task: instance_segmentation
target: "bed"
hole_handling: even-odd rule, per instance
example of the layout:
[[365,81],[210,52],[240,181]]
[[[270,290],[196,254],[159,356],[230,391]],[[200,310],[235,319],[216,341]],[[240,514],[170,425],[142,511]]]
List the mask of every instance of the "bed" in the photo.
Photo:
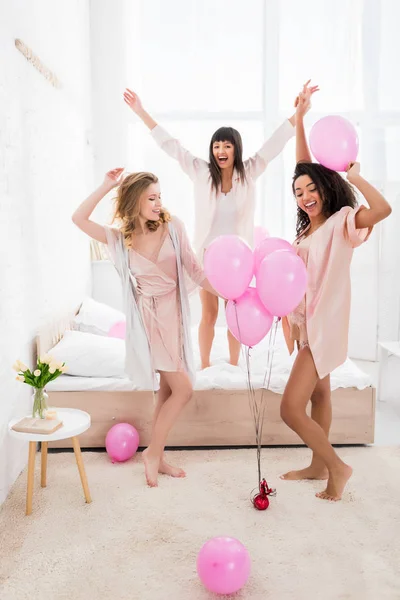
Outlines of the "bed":
[[[187,406],[168,438],[168,447],[197,447],[250,446],[255,444],[254,425],[250,409],[247,382],[247,374],[243,355],[239,368],[227,364],[226,328],[219,327],[216,331],[211,368],[198,372],[193,399]],[[106,435],[111,426],[119,422],[130,422],[139,431],[141,447],[149,443],[154,397],[151,391],[140,389],[123,375],[121,363],[122,340],[109,341],[106,336],[98,335],[95,339],[96,346],[111,344],[118,349],[116,376],[101,376],[103,370],[108,368],[115,358],[103,362],[99,359],[91,376],[82,376],[78,368],[75,375],[63,375],[47,386],[50,406],[76,408],[86,411],[91,415],[92,427],[80,437],[81,446],[88,448],[104,447]],[[375,402],[375,389],[372,385],[369,377],[349,359],[331,375],[333,411],[333,419],[330,438],[334,444],[365,444],[374,442]],[[285,346],[282,331],[278,328],[269,390],[263,390],[266,408],[262,444],[267,445],[295,445],[303,442],[281,421],[279,411],[281,396],[290,371],[293,358],[289,356]],[[53,320],[37,337],[37,348],[39,353],[54,352],[57,342],[72,335],[71,329],[76,329],[76,310],[68,315]],[[251,382],[259,399],[265,375],[268,350],[268,337],[250,352]],[[197,340],[197,330],[193,327],[192,334],[196,363],[200,364]],[[52,445],[59,448],[68,447],[68,440],[63,440]],[[84,327],[82,335],[91,336],[89,330]],[[95,355],[97,350],[92,352],[89,347],[85,355]]]

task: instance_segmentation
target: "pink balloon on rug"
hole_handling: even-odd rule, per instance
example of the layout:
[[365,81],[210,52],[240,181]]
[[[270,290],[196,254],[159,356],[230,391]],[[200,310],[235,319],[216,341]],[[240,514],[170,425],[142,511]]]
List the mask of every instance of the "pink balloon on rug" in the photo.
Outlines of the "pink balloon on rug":
[[113,462],[124,462],[132,457],[137,451],[139,444],[139,435],[136,429],[131,425],[127,423],[118,423],[109,430],[106,437],[105,444],[107,452]]
[[197,559],[197,571],[200,579],[205,587],[210,591],[217,594],[232,594],[240,590],[246,583],[250,574],[251,568],[251,561],[248,552],[243,544],[236,539],[228,537],[216,537],[206,542],[201,549]]
[[261,226],[256,226],[254,230],[254,248],[256,248],[264,239],[269,237],[269,233],[267,229]]
[[222,235],[213,240],[206,250],[204,257],[204,270],[207,277],[211,284],[218,293],[226,299],[234,299],[238,298],[245,292],[251,281],[254,273],[254,259],[252,249],[239,236],[233,235]]
[[272,316],[266,309],[259,298],[256,289],[252,288],[248,288],[244,294],[235,301],[230,300],[227,304],[226,311],[226,316],[228,327],[236,339],[246,346],[252,347],[259,343],[267,334],[271,328],[273,320]]
[[268,237],[260,242],[260,244],[255,248],[254,255],[255,272],[257,275],[257,272],[263,259],[269,255],[273,252],[277,250],[281,250],[285,249],[295,253],[295,251],[290,243],[283,239],[275,237]]
[[307,272],[304,262],[294,252],[290,252],[286,250],[278,250],[264,258],[257,273],[256,280],[256,288],[259,296],[266,309],[274,316],[282,317],[287,315],[293,311],[300,303],[306,291],[307,279]]
[[120,321],[114,324],[113,324],[108,333],[108,336],[123,339],[125,339],[126,331],[126,321]]
[[309,141],[311,150],[316,159],[324,166],[335,171],[343,172],[347,170],[349,163],[356,161],[359,148],[358,136],[355,128],[348,120],[340,116],[331,115],[324,117],[315,123],[311,129]]

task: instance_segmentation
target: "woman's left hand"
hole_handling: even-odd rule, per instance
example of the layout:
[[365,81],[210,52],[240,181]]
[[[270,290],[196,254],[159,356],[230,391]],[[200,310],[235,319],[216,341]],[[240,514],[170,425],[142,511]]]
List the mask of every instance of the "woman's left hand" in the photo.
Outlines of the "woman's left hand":
[[360,163],[358,162],[352,162],[351,164],[350,162],[346,170],[347,174],[347,178],[349,182],[353,182],[351,181],[355,179],[360,175]]

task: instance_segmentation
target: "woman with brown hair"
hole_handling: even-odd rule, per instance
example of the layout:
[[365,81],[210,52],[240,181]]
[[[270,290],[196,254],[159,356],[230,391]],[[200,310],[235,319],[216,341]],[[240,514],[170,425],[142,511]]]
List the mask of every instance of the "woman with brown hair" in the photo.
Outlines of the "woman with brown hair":
[[[111,258],[122,280],[126,317],[126,374],[143,389],[157,389],[156,371],[161,375],[150,444],[143,454],[148,486],[157,486],[157,473],[163,473],[176,477],[185,477],[184,471],[167,464],[163,454],[168,433],[185,405],[192,396],[194,377],[193,359],[190,336],[190,320],[187,283],[187,278],[212,294],[216,293],[205,277],[204,273],[192,250],[183,224],[162,207],[159,182],[156,176],[145,172],[135,173],[122,177],[123,169],[119,168],[107,173],[102,185],[91,194],[78,208],[73,215],[73,222],[91,238],[108,245]],[[115,218],[121,223],[119,228],[104,227],[90,219],[92,212],[105,195],[118,186],[115,202]]]

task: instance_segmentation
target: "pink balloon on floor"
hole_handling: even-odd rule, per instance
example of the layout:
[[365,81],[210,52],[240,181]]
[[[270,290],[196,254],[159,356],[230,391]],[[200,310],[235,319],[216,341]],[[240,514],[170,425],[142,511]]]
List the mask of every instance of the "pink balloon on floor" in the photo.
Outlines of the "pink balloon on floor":
[[267,334],[271,328],[273,320],[272,316],[265,308],[258,296],[256,289],[252,288],[248,288],[248,290],[239,298],[235,301],[230,300],[227,304],[226,311],[226,316],[228,327],[237,340],[247,346],[252,347],[259,343]]
[[257,275],[257,272],[263,259],[269,255],[273,252],[277,250],[281,250],[285,249],[295,253],[294,249],[290,243],[283,239],[274,237],[270,237],[261,241],[259,245],[255,249],[254,254],[255,272]]
[[250,557],[244,545],[236,539],[228,537],[216,537],[206,542],[200,551],[197,561],[197,571],[200,579],[205,587],[210,591],[217,594],[232,594],[240,590],[245,584],[250,574],[251,568],[251,562]]
[[256,288],[259,296],[266,309],[274,316],[282,317],[287,315],[293,311],[300,303],[306,291],[307,279],[307,272],[304,262],[294,252],[290,252],[286,250],[277,250],[263,259],[256,276]]
[[218,237],[210,244],[205,253],[204,258],[204,270],[207,277],[214,289],[226,299],[234,299],[238,298],[245,292],[251,281],[254,273],[254,259],[252,250],[241,238],[235,235],[223,235]]
[[340,116],[333,115],[324,117],[315,123],[311,130],[309,139],[311,151],[315,157],[322,165],[336,171],[345,172],[350,162],[355,162],[357,158],[359,147],[358,135],[353,125],[346,119]]
[[114,324],[113,324],[108,333],[108,336],[123,339],[125,339],[126,331],[126,323],[125,321],[121,321]]
[[269,237],[269,233],[267,229],[264,227],[260,226],[256,226],[254,230],[254,248],[256,248],[264,239]]
[[112,462],[124,462],[132,457],[137,451],[139,444],[139,435],[136,429],[131,425],[127,423],[118,423],[109,430],[107,434],[105,443],[107,452],[112,460]]

